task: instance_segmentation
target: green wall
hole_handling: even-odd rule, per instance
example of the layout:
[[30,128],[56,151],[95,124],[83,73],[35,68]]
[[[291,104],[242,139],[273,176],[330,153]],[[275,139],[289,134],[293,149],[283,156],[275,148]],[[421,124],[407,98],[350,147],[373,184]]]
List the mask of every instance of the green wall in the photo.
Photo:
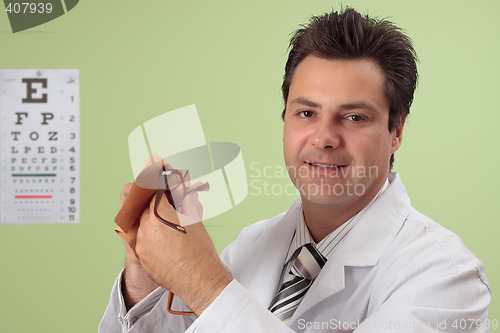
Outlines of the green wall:
[[[500,177],[497,168],[500,161],[498,145],[500,115],[498,103],[500,69],[499,22],[500,1],[391,1],[387,0],[315,1],[182,1],[160,0],[148,1],[82,0],[73,10],[55,20],[24,32],[12,34],[5,11],[0,12],[0,68],[80,68],[81,100],[81,223],[77,225],[0,225],[0,332],[95,332],[106,305],[112,285],[123,263],[124,253],[120,239],[113,232],[121,185],[131,180],[132,175],[128,157],[127,136],[134,128],[150,118],[176,108],[196,103],[208,141],[235,141],[242,149],[250,180],[286,185],[290,181],[278,171],[283,164],[281,141],[282,124],[280,87],[289,35],[312,14],[319,14],[344,4],[380,17],[388,17],[407,31],[414,41],[420,57],[420,81],[411,114],[405,129],[403,145],[396,157],[395,169],[399,172],[416,208],[459,235],[470,249],[484,262],[493,294],[490,319],[500,319],[500,301],[496,293],[500,286],[500,269],[498,265],[500,218],[496,207]],[[207,226],[219,251],[245,226],[283,211],[294,201],[294,196],[257,196],[252,191],[245,201],[234,209],[207,222]],[[252,162],[275,167],[276,176],[259,178],[250,168]]]

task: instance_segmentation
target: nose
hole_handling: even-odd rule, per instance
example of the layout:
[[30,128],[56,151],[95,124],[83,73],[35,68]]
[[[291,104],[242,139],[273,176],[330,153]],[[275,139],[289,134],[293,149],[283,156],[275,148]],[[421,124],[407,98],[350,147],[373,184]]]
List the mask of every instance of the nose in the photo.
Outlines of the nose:
[[339,147],[341,143],[340,129],[331,118],[327,119],[322,119],[318,122],[313,135],[313,146],[318,149],[335,149]]

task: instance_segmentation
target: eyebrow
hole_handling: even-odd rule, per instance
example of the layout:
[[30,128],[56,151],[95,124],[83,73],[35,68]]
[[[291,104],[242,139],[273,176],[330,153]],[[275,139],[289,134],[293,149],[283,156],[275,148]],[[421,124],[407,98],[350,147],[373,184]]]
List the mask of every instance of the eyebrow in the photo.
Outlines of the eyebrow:
[[[340,105],[340,109],[343,110],[367,109],[371,110],[375,110],[372,106],[364,102],[357,102],[353,103],[348,103]],[[291,103],[296,104],[301,104],[309,107],[320,108],[321,108],[321,104],[312,101],[302,97],[299,97],[291,101]]]
[[314,102],[302,97],[299,97],[291,101],[291,103],[296,104],[300,104],[311,107],[317,108],[321,108],[321,105],[315,102]]
[[374,108],[364,102],[359,102],[355,103],[351,103],[343,104],[340,106],[340,109],[345,110],[365,109],[374,110]]

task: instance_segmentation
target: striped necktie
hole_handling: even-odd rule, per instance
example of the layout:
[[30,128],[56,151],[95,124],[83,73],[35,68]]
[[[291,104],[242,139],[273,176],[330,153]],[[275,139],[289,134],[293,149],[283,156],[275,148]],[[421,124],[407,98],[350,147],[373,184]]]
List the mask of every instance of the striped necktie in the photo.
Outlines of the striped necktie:
[[326,262],[326,260],[313,245],[309,243],[296,250],[294,255],[291,260],[296,256],[294,263],[289,273],[289,278],[285,281],[272,301],[269,310],[277,316],[280,320],[285,321],[290,319],[302,300],[314,280]]

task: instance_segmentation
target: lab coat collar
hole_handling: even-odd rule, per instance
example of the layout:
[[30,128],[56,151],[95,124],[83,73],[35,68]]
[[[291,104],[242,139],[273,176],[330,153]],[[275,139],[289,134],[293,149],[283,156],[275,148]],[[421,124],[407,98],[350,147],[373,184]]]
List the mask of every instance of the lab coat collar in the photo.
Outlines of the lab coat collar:
[[344,256],[344,266],[372,266],[376,264],[382,255],[401,228],[410,211],[410,200],[400,179],[397,173],[391,172],[389,175],[389,186],[385,192],[377,199],[369,209],[365,211],[358,222],[344,240],[341,246]]

